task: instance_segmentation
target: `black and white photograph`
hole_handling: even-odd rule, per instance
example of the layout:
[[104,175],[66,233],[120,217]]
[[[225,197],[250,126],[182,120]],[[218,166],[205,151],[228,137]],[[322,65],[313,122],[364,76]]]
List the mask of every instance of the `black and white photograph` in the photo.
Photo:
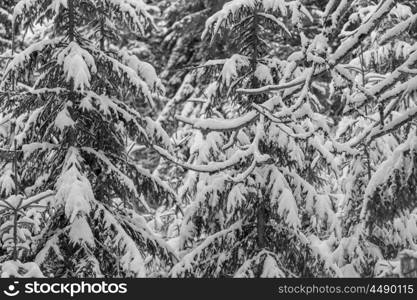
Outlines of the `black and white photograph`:
[[[0,278],[13,279],[196,279],[325,278],[328,283],[341,278],[388,278],[399,283],[395,291],[373,285],[374,293],[414,293],[414,287],[399,284],[417,276],[417,0],[0,0]],[[126,293],[126,286],[104,283],[100,287],[112,293]],[[26,286],[26,293],[45,293],[46,288],[37,282]],[[5,295],[20,292],[10,284]]]

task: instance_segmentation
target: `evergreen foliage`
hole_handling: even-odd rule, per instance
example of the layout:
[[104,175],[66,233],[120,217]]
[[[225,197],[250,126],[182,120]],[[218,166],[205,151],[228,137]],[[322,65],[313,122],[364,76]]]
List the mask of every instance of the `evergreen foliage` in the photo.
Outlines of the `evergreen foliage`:
[[346,1],[298,0],[2,0],[0,6],[0,275],[4,277],[319,277],[402,277],[400,257],[416,257],[417,243],[417,132],[416,123],[417,7],[413,0]]

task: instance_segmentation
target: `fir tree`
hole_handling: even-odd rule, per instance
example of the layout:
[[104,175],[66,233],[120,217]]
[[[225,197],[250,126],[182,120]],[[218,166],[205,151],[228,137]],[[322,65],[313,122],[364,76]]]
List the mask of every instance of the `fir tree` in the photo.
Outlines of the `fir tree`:
[[3,67],[9,58],[8,52],[11,50],[13,37],[12,34],[13,30],[12,29],[12,17],[11,12],[13,5],[14,0],[5,0],[0,3],[0,70]]
[[12,37],[11,36],[12,32],[13,32],[11,28],[12,26],[12,20],[11,11],[15,2],[12,0],[4,0],[0,5],[0,53],[4,51],[5,49],[9,49],[11,45],[11,41]]
[[353,152],[345,154],[344,158],[347,163],[342,181],[344,195],[341,212],[343,216],[343,236],[333,254],[349,276],[391,276],[392,268],[386,261],[396,259],[402,249],[413,249],[417,233],[415,229],[416,215],[416,200],[412,192],[416,177],[416,171],[414,167],[415,128],[410,121],[415,115],[414,99],[415,79],[411,70],[416,61],[414,32],[417,18],[407,0],[395,4],[389,1],[377,5],[364,1],[355,8],[345,8],[349,16],[340,26],[346,36],[353,31],[367,30],[367,20],[383,12],[382,17],[375,20],[373,34],[366,37],[346,61],[350,67],[336,66],[334,70],[339,79],[332,82],[335,95],[340,94],[346,104],[343,117],[338,127],[337,137],[347,146],[352,148]]
[[409,277],[417,247],[416,91],[417,87],[417,7],[414,0],[343,1],[277,0],[3,0],[0,4],[0,277],[9,277],[313,277]]
[[[39,203],[47,207],[48,222],[44,224],[32,250],[33,260],[40,265],[46,276],[65,277],[137,277],[164,272],[175,259],[168,246],[147,228],[143,213],[152,211],[147,203],[154,198],[169,198],[175,196],[170,189],[147,171],[134,164],[126,153],[126,143],[130,138],[144,145],[157,144],[169,147],[166,135],[151,119],[141,115],[125,102],[127,96],[131,96],[143,102],[152,102],[152,92],[156,90],[152,82],[157,81],[147,69],[140,68],[141,62],[125,53],[112,50],[107,43],[109,36],[117,34],[115,25],[125,26],[136,32],[143,33],[152,20],[143,1],[124,1],[37,0],[33,1],[21,0],[14,9],[14,20],[29,26],[38,23],[53,22],[53,30],[49,38],[33,44],[15,56],[6,68],[2,85],[1,108],[13,116],[14,128],[14,151],[19,151],[25,166],[20,179],[24,194],[33,197],[49,190],[54,191],[55,196]],[[86,31],[92,30],[97,34],[85,39]],[[19,90],[10,92],[10,86],[19,83]],[[10,82],[10,74],[14,74],[15,82]]]
[[[220,277],[256,277],[321,276],[338,272],[318,251],[322,236],[326,236],[337,229],[329,183],[337,168],[333,161],[331,141],[326,137],[329,133],[328,121],[319,111],[320,106],[311,90],[313,72],[322,64],[324,42],[321,36],[311,41],[301,33],[302,42],[297,51],[286,60],[270,55],[271,32],[277,30],[283,35],[292,35],[288,27],[292,26],[298,30],[302,29],[302,22],[312,22],[312,16],[300,2],[270,1],[229,1],[222,9],[207,20],[205,35],[211,30],[214,41],[222,28],[230,31],[230,36],[236,37],[232,42],[239,52],[226,59],[208,61],[204,66],[219,70],[218,80],[214,80],[208,87],[199,109],[197,118],[183,115],[176,118],[192,127],[194,131],[189,141],[190,149],[187,163],[182,163],[165,153],[166,157],[190,170],[178,195],[191,204],[186,209],[180,236],[180,248],[187,253],[171,272],[171,276]],[[291,90],[291,86],[269,96],[262,93],[263,88],[276,84],[284,85],[303,74],[304,78],[299,83],[301,90]],[[304,68],[304,62],[311,67]]]

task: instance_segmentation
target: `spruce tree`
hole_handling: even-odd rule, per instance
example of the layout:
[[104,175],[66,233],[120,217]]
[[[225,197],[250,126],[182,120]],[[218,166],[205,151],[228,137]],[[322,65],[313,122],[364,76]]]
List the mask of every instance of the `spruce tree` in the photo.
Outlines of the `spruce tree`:
[[0,5],[0,53],[4,51],[6,49],[10,48],[11,44],[11,36],[12,32],[11,28],[12,24],[11,20],[12,21],[11,11],[13,7],[14,1],[12,0],[6,0],[1,2]]
[[[322,237],[333,233],[337,229],[330,184],[337,172],[337,167],[333,161],[332,144],[328,137],[330,131],[327,118],[320,113],[320,104],[311,89],[313,74],[322,64],[323,42],[320,36],[310,41],[302,32],[303,24],[312,24],[314,20],[309,11],[298,1],[288,3],[284,1],[230,1],[225,4],[222,9],[207,20],[205,35],[211,30],[212,41],[221,33],[228,31],[228,36],[234,37],[231,46],[239,51],[228,58],[209,61],[203,66],[211,68],[214,79],[207,88],[198,110],[198,117],[178,116],[179,120],[194,129],[188,141],[190,150],[186,162],[182,162],[159,149],[164,156],[189,170],[179,191],[179,195],[185,203],[190,203],[186,210],[180,234],[180,248],[185,254],[171,272],[174,277],[258,277],[319,276],[335,274],[338,270],[326,262],[326,258],[318,250]],[[278,57],[271,55],[271,46],[274,36],[290,36],[295,33],[301,35],[301,41],[296,52],[288,57]],[[276,84],[287,86],[287,82],[305,75],[299,83],[301,89],[292,89],[292,85],[267,95],[262,90]]]
[[[346,276],[392,276],[395,268],[398,276],[399,270],[398,260],[392,264],[386,261],[396,260],[403,249],[414,249],[416,234],[416,199],[414,195],[416,176],[414,162],[416,130],[412,120],[416,114],[414,102],[416,85],[412,69],[416,61],[415,37],[417,16],[410,1],[386,1],[376,5],[368,1],[364,1],[356,7],[344,7],[348,17],[341,18],[339,28],[334,27],[337,33],[348,36],[349,32],[363,31],[367,34],[350,56],[344,59],[345,66],[339,65],[334,68],[336,79],[332,81],[333,95],[344,99],[345,106],[336,136],[351,152],[344,155],[343,159],[346,163],[340,183],[344,196],[342,200],[340,213],[343,217],[343,234],[338,246],[334,252],[334,258],[346,271]],[[382,16],[374,20],[372,35],[367,31],[369,20],[377,15]]]
[[[152,211],[148,204],[152,199],[176,197],[172,191],[162,182],[135,164],[126,153],[127,141],[132,140],[144,145],[156,144],[169,148],[169,141],[162,129],[149,118],[141,115],[126,100],[132,96],[139,102],[152,102],[152,93],[157,92],[151,67],[146,65],[127,53],[109,48],[109,37],[117,35],[117,28],[123,27],[142,35],[152,22],[147,5],[140,1],[48,0],[21,1],[14,7],[14,21],[27,26],[53,22],[53,30],[48,38],[32,44],[15,56],[6,68],[1,87],[1,109],[13,116],[14,128],[12,150],[20,153],[19,159],[25,163],[19,174],[20,192],[27,197],[35,197],[49,190],[54,193],[54,197],[48,197],[39,202],[47,219],[33,245],[31,259],[38,263],[46,276],[65,277],[133,277],[163,274],[176,258],[164,241],[154,235],[147,226],[143,214]],[[12,90],[11,85],[18,85],[18,90]]]
[[413,0],[343,1],[276,0],[3,0],[0,4],[0,277],[316,277],[409,277],[417,246],[416,162],[417,7]]
[[12,11],[14,0],[5,0],[0,3],[0,70],[4,66],[8,59],[8,53],[11,49],[12,45],[12,20],[11,9]]

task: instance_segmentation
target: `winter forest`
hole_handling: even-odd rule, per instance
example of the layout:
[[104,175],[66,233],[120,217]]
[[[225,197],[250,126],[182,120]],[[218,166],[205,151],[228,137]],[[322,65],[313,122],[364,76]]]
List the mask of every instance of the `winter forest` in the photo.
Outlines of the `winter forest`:
[[0,277],[111,278],[141,277],[198,278],[358,277],[404,277],[402,259],[417,259],[417,1],[411,0],[0,0]]

